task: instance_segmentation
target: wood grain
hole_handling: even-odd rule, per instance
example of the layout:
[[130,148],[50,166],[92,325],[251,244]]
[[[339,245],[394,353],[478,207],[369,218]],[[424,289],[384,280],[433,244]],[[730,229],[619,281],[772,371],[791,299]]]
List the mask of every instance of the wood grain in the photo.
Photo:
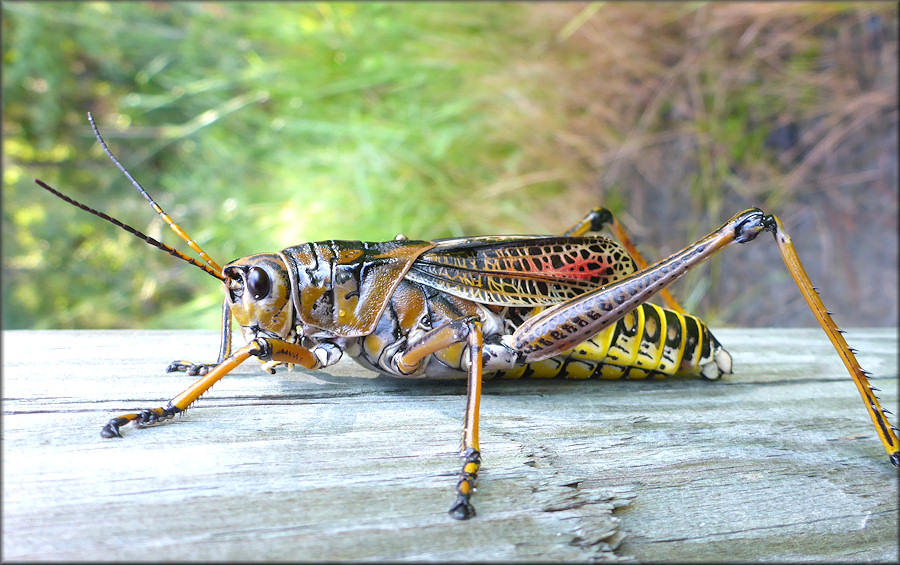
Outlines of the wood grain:
[[[323,560],[588,561],[632,557],[642,561],[733,561],[784,560],[896,561],[898,557],[898,475],[878,442],[855,388],[821,330],[731,330],[715,332],[735,357],[735,373],[717,384],[687,378],[648,382],[496,381],[484,385],[480,439],[484,461],[474,502],[479,516],[467,522],[452,521],[445,513],[453,498],[464,402],[464,381],[413,381],[376,376],[345,360],[329,371],[265,373],[251,360],[220,382],[184,416],[150,429],[123,428],[124,439],[101,440],[100,427],[117,413],[161,405],[195,379],[162,371],[171,359],[211,360],[218,346],[214,331],[3,331],[3,560]],[[880,329],[847,332],[887,409],[897,410],[897,331]]]

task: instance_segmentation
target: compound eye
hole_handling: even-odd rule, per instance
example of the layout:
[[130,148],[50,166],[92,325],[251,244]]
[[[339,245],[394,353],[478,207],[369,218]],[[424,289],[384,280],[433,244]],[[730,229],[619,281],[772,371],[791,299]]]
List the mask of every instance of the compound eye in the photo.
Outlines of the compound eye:
[[268,295],[271,289],[271,285],[269,277],[263,269],[258,267],[252,267],[247,276],[247,289],[256,300],[260,300]]

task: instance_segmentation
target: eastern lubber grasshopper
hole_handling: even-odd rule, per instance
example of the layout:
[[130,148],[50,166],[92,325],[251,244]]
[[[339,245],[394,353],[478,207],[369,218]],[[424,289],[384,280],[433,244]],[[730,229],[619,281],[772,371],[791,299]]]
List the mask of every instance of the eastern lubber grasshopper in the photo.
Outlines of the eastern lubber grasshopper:
[[[203,364],[175,361],[167,368],[203,377],[164,406],[112,418],[101,431],[102,438],[121,437],[120,428],[131,421],[139,426],[160,422],[184,411],[216,382],[248,358],[257,357],[271,373],[279,363],[316,369],[335,364],[345,353],[367,368],[396,376],[420,378],[466,376],[468,387],[462,442],[463,465],[450,515],[463,520],[476,514],[470,502],[480,464],[478,441],[479,404],[483,377],[639,378],[693,372],[711,380],[731,371],[731,358],[700,320],[683,312],[664,287],[730,244],[750,242],[763,232],[772,232],[792,277],[849,371],[893,465],[900,466],[900,442],[858,362],[812,286],[779,219],[754,208],[740,213],[701,240],[648,267],[610,213],[598,207],[561,236],[490,236],[423,241],[399,237],[389,242],[319,241],[238,259],[220,267],[169,217],[111,153],[89,114],[92,129],[102,148],[163,219],[206,263],[201,263],[119,221],[71,199],[39,180],[35,182],[60,198],[118,226],[223,281],[225,294],[220,350],[217,363]],[[231,352],[232,317],[236,320],[248,344]],[[608,226],[620,242],[587,234]],[[668,309],[646,303],[655,293],[661,293]]]

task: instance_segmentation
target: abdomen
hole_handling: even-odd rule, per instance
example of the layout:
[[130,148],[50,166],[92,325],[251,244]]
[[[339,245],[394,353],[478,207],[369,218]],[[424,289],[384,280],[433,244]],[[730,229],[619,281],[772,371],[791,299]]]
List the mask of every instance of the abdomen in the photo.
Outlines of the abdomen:
[[708,379],[716,379],[731,372],[731,357],[698,318],[649,304],[643,304],[614,324],[565,353],[515,369],[498,372],[500,378],[602,378],[606,379],[659,377],[696,374]]

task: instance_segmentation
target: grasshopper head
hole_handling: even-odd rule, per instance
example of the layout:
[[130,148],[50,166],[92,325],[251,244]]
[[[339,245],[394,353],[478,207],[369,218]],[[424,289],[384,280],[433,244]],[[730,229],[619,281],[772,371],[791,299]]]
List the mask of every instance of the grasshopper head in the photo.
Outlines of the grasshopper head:
[[223,270],[226,296],[231,312],[248,341],[253,338],[260,332],[285,339],[293,327],[293,308],[291,304],[290,279],[286,268],[278,253],[262,253],[239,259],[227,264]]

